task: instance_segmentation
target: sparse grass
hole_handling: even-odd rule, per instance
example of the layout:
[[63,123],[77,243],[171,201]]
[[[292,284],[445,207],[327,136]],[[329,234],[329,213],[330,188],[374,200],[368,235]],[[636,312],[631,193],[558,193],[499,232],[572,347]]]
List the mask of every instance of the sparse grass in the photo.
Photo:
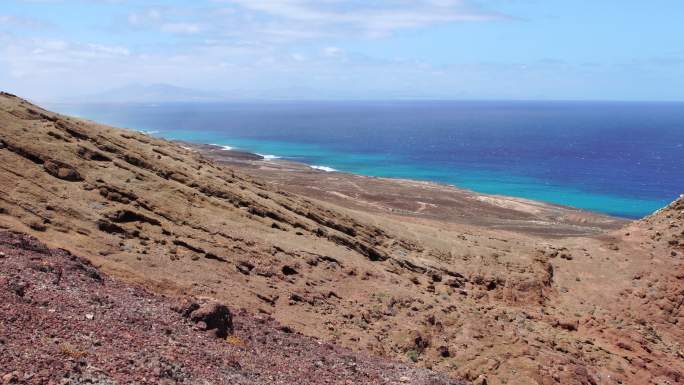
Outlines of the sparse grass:
[[59,345],[59,349],[62,354],[74,359],[79,359],[83,357],[87,356],[87,353],[79,350],[68,342],[65,342]]
[[411,350],[406,353],[406,354],[409,360],[410,360],[415,363],[417,362],[419,358],[419,354],[418,352],[414,350]]
[[430,251],[431,255],[438,260],[444,262],[449,262],[453,261],[454,257],[451,251],[450,250],[438,249],[434,249]]
[[390,297],[389,293],[383,292],[376,292],[378,293],[373,293],[372,296],[376,301],[381,303],[384,302],[390,298]]
[[246,344],[245,341],[238,337],[233,335],[231,335],[226,338],[226,342],[231,345],[239,347],[243,347],[247,345]]

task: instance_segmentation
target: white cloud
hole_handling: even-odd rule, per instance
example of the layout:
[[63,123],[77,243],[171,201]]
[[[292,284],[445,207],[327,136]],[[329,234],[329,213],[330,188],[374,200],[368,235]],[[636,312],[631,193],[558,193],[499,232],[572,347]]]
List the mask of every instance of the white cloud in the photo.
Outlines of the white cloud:
[[201,24],[195,23],[175,22],[177,23],[162,23],[160,29],[165,32],[180,34],[197,34],[203,31],[204,27]]
[[156,23],[161,19],[162,15],[160,10],[156,8],[149,8],[141,12],[133,12],[128,15],[128,20],[129,24],[136,26],[145,25],[151,23]]
[[327,57],[337,57],[341,56],[344,52],[341,48],[333,46],[328,46],[323,48],[323,55]]

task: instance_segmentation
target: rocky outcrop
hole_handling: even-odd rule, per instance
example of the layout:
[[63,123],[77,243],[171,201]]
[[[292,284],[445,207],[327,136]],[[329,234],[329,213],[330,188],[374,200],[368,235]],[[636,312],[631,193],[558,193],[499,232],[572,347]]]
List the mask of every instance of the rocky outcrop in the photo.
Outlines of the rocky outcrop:
[[75,182],[84,180],[83,178],[76,169],[76,168],[70,165],[60,161],[52,159],[48,159],[43,165],[46,172],[55,177],[63,180]]

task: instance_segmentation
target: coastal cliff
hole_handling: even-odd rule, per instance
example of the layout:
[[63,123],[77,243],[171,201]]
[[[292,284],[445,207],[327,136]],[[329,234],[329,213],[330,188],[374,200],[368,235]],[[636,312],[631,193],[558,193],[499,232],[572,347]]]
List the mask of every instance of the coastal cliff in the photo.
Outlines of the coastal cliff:
[[[35,263],[62,266],[72,254],[85,258],[94,269],[124,285],[139,287],[154,304],[163,296],[212,299],[240,314],[245,325],[264,319],[271,325],[388,360],[397,360],[481,384],[614,384],[681,383],[684,379],[684,309],[684,243],[681,199],[653,216],[631,223],[580,211],[547,206],[538,203],[446,191],[427,193],[422,186],[400,185],[407,196],[423,197],[415,210],[384,210],[392,204],[368,193],[361,200],[339,190],[335,199],[327,199],[325,178],[309,178],[305,189],[300,182],[287,183],[288,174],[251,166],[228,165],[204,151],[138,133],[52,113],[5,92],[0,101],[0,228],[30,235],[52,248],[69,251],[37,255]],[[0,259],[0,294],[26,309],[28,320],[16,316],[2,320],[5,327],[18,328],[51,308],[40,301],[59,301],[61,297],[22,302],[31,285],[17,293],[16,281],[49,279],[37,273],[22,276],[34,240],[23,235],[1,235],[9,258]],[[25,378],[27,365],[15,346],[4,342],[0,347],[13,358],[4,370],[10,382]],[[388,372],[388,377],[378,383],[434,377],[405,369],[379,369],[369,360],[369,373]],[[238,336],[252,353],[263,346],[240,333],[257,333],[258,326],[238,327]],[[190,339],[195,338],[177,316],[167,326]],[[94,342],[82,340],[75,344],[74,352],[99,351]],[[486,220],[452,220],[458,212]],[[355,374],[343,372],[341,378],[357,383]],[[346,182],[361,183],[353,176],[339,176]],[[36,331],[50,336],[48,323]],[[219,363],[228,358],[211,349]],[[85,297],[91,286],[78,286]],[[295,383],[294,377],[285,377],[282,383]],[[372,183],[400,183],[373,179]],[[69,297],[68,305],[82,299]],[[209,376],[220,382],[228,377]]]

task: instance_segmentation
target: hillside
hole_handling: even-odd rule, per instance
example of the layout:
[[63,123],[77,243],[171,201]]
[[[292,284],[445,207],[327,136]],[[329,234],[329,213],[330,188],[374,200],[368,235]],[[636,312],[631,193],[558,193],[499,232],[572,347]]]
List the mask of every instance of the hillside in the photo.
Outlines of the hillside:
[[[139,287],[124,284],[101,273],[86,261],[63,250],[50,250],[33,238],[0,231],[0,294],[2,298],[0,317],[2,335],[0,354],[3,358],[0,374],[3,383],[41,384],[52,383],[72,384],[95,383],[206,384],[206,382],[232,384],[333,384],[351,381],[356,384],[391,384],[401,382],[436,385],[458,385],[442,375],[354,353],[295,333],[266,316],[251,315],[244,311],[232,314],[222,304],[195,298],[172,299],[152,294]],[[222,333],[231,333],[226,340]]]
[[[373,210],[316,195],[268,176],[261,178],[258,169],[241,170],[214,162],[196,150],[145,135],[52,113],[9,94],[0,95],[0,227],[29,234],[53,248],[61,248],[85,258],[106,274],[161,294],[214,298],[234,309],[247,308],[246,314],[269,316],[292,330],[354,349],[440,371],[480,384],[659,384],[684,382],[684,344],[682,300],[684,284],[681,201],[660,213],[617,230],[572,237],[556,236],[579,223],[620,223],[576,212],[545,223],[549,234],[513,227],[445,220],[437,215],[420,219]],[[497,213],[503,200],[480,201],[478,212]],[[534,224],[539,219],[531,215],[524,220]]]

